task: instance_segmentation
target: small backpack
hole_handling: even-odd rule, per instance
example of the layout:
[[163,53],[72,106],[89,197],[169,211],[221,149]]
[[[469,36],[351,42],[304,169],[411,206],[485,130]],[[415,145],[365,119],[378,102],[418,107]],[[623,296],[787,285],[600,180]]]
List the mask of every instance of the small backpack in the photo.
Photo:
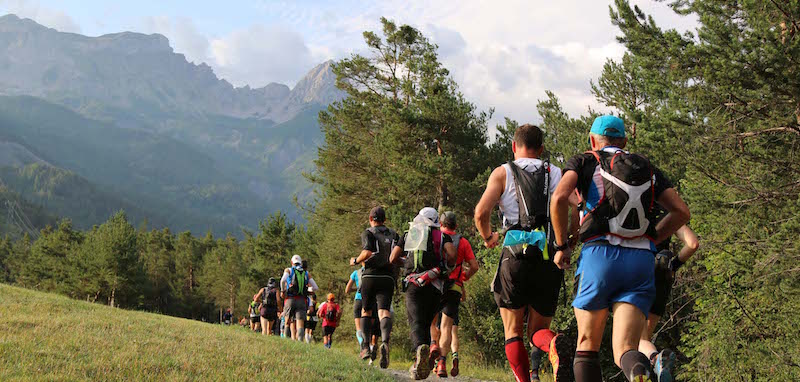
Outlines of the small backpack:
[[[440,277],[443,277],[446,271],[446,265],[444,251],[444,233],[438,228],[426,227],[428,231],[423,235],[426,239],[425,249],[414,249],[408,250],[409,246],[405,246],[407,254],[405,262],[405,267],[406,275],[414,274],[432,269],[436,267],[440,268]],[[413,235],[410,230],[406,237]],[[419,248],[417,243],[411,248]]]
[[655,179],[653,167],[648,159],[640,155],[619,151],[613,154],[603,151],[588,152],[594,156],[599,164],[603,183],[604,192],[596,206],[584,216],[584,220],[581,226],[581,240],[585,241],[608,234],[625,239],[634,239],[646,237],[652,240],[656,237],[655,226],[656,215],[655,190]]
[[277,309],[277,290],[274,288],[264,288],[267,290],[264,294],[262,299],[262,303],[266,308],[271,309]]
[[330,303],[326,305],[326,313],[325,317],[328,322],[335,322],[337,314],[335,307],[335,305],[331,305]]
[[367,274],[371,274],[374,271],[386,271],[391,272],[393,267],[389,260],[391,252],[395,245],[395,239],[396,235],[394,231],[386,227],[380,226],[382,227],[371,227],[367,229],[372,234],[375,239],[376,251],[364,264]]
[[287,288],[287,294],[290,296],[307,296],[308,275],[307,271],[293,267],[292,267],[290,271],[289,280],[289,284]]
[[531,231],[537,229],[544,228],[549,222],[549,217],[550,163],[546,162],[532,173],[521,168],[513,161],[508,162],[514,180],[519,212],[519,219],[518,224],[523,231]]

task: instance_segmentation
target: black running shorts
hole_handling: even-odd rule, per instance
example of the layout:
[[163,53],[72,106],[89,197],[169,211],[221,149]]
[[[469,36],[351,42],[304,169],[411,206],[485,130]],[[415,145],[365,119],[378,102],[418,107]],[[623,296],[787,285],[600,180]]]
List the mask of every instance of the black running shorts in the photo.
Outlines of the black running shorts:
[[329,326],[323,326],[323,332],[324,336],[328,336],[333,334],[336,328],[337,327]]
[[442,297],[442,303],[441,310],[443,314],[453,319],[454,325],[459,326],[459,309],[461,297],[461,293],[457,291],[450,289],[445,292]]
[[313,319],[311,320],[306,320],[304,323],[304,325],[305,329],[309,329],[313,331],[315,329],[317,325],[317,321],[313,321]]
[[256,316],[254,317],[250,317],[250,321],[253,323],[259,323],[260,321],[260,316]]
[[539,250],[533,246],[529,246],[524,254],[513,255],[507,247],[503,249],[496,273],[492,285],[492,289],[496,303],[501,308],[518,309],[530,306],[538,313],[546,317],[553,317],[556,311],[560,289],[563,279],[563,271],[558,268],[553,261],[543,259]]
[[377,275],[375,276],[363,275],[361,288],[362,302],[365,306],[374,306],[376,303],[378,309],[388,310],[390,309],[395,286],[395,280],[390,276]]
[[[359,299],[360,300],[354,300],[354,307],[353,312],[354,318],[359,318],[362,316],[363,300]],[[378,318],[378,309],[376,309],[373,304],[372,315],[372,317],[376,319]]]

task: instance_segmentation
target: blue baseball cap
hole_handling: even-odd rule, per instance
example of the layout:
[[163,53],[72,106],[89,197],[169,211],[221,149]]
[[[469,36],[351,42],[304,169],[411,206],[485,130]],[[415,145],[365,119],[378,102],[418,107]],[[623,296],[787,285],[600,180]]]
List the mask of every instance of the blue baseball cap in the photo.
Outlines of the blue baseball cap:
[[595,119],[591,127],[590,133],[609,137],[622,138],[626,138],[624,121],[618,117],[611,115],[603,115]]

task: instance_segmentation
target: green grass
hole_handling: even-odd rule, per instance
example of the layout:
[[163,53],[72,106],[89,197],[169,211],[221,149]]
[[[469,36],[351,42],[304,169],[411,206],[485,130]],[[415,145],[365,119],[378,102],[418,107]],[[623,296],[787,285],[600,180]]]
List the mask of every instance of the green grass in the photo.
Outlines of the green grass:
[[251,380],[352,381],[389,381],[390,377],[362,363],[346,351],[324,349],[321,345],[310,346],[272,337],[261,337],[238,327],[225,327],[155,314],[117,309],[73,300],[63,297],[0,284],[0,381],[28,381],[37,380],[60,381],[96,380],[192,381],[196,380],[221,381]]

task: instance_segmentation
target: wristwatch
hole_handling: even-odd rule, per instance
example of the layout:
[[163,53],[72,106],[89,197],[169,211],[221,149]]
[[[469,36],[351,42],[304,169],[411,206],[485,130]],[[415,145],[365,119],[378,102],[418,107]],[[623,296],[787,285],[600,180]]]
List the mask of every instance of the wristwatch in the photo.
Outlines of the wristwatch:
[[554,248],[554,249],[556,252],[561,251],[563,251],[569,248],[569,245],[570,244],[566,243],[561,245],[556,245]]

